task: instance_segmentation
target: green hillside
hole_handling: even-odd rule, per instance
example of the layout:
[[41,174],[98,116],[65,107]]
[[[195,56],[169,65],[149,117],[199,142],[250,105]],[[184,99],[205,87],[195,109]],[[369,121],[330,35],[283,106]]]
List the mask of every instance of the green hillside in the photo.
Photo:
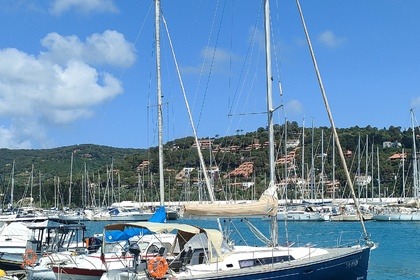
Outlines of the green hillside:
[[[4,205],[11,201],[12,167],[14,161],[14,203],[24,197],[32,196],[36,205],[44,207],[63,206],[82,207],[108,205],[114,201],[130,200],[159,201],[158,180],[158,151],[156,147],[148,149],[126,149],[86,144],[51,149],[33,150],[18,150],[0,149],[0,182]],[[335,151],[335,177],[341,184],[335,191],[328,190],[327,183],[332,180],[333,168],[333,158],[331,130],[327,127],[309,128],[304,129],[295,122],[287,123],[286,134],[284,125],[275,125],[276,148],[278,163],[276,169],[278,182],[288,178],[287,198],[321,197],[347,197],[348,193],[341,164]],[[389,157],[404,150],[407,156],[404,166],[406,196],[411,194],[413,184],[412,176],[413,172],[412,161],[413,134],[411,129],[403,130],[399,127],[380,129],[369,127],[363,128],[355,127],[338,130],[348,166],[352,174],[365,174],[365,169],[372,178],[373,184],[359,190],[361,196],[371,195],[373,189],[374,197],[378,197],[379,183],[381,187],[381,196],[401,196],[403,167],[401,160],[391,160]],[[204,157],[209,167],[210,160],[213,169],[217,166],[219,170],[213,179],[217,199],[251,199],[259,196],[265,187],[268,176],[268,149],[266,145],[268,134],[266,128],[259,128],[257,131],[218,138],[204,138],[200,140]],[[200,169],[194,137],[188,137],[167,142],[164,146],[165,182],[165,200],[169,201],[200,199],[207,199]],[[312,192],[304,191],[290,179],[302,177],[313,183]],[[70,183],[70,174],[72,174],[71,197],[69,197]],[[290,143],[299,139],[299,144],[294,147]],[[182,172],[185,168],[191,168],[189,173]],[[71,156],[73,152],[73,164],[71,173]],[[384,142],[388,142],[388,146],[384,148]],[[235,169],[244,164],[242,169]],[[288,157],[291,161],[284,163]],[[287,149],[285,143],[289,143]]]

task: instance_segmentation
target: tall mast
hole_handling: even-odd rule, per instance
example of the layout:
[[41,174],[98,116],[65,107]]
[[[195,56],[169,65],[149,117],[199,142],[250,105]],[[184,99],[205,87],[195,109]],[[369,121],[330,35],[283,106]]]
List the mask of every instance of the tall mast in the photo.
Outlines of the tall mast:
[[360,134],[359,132],[358,143],[358,161],[357,176],[358,180],[359,180],[357,184],[358,188],[358,197],[360,200],[360,192],[361,194],[360,185],[360,179],[361,173],[360,169],[361,161],[361,141]]
[[311,160],[310,179],[310,188],[309,197],[307,198],[314,199],[316,198],[315,193],[315,167],[314,156],[315,158],[314,151],[314,127],[314,122],[312,118],[311,129]]
[[42,208],[42,189],[41,182],[42,184],[41,175],[41,171],[39,171],[39,207]]
[[[191,126],[197,147],[197,150],[200,162],[203,172],[203,174],[211,202],[215,202],[215,198],[214,191],[212,187],[209,179],[207,170],[201,150],[200,142],[199,142],[196,129],[195,127],[190,108],[186,95],[185,90],[181,76],[177,60],[175,55],[174,50],[171,39],[169,35],[169,34],[166,23],[164,18],[163,17],[163,21],[166,28],[166,32],[168,33],[169,43],[171,47],[172,52],[172,56],[173,56],[178,77],[183,95],[185,104],[186,106]],[[160,190],[163,192],[163,189]]]
[[325,165],[324,156],[324,132],[322,128],[321,133],[321,199],[323,203],[324,201],[324,169]]
[[13,162],[12,168],[11,181],[11,192],[10,203],[12,208],[13,208],[14,200],[14,183],[15,185],[14,177],[15,161],[14,159]]
[[31,174],[30,181],[30,199],[31,199],[30,203],[30,207],[34,206],[32,205],[33,195],[33,179],[34,165],[32,164]]
[[301,177],[303,185],[304,186],[301,186],[302,197],[303,197],[304,191],[305,187],[306,189],[305,172],[305,147],[304,149],[305,143],[305,118],[303,119],[302,130],[302,142],[301,147],[302,151],[301,164]]
[[418,185],[419,181],[418,174],[418,167],[417,156],[416,139],[414,122],[414,112],[412,108],[411,111],[412,130],[413,148],[413,197],[417,199],[418,193],[417,194],[418,189]]
[[54,209],[57,210],[58,210],[57,206],[58,207],[57,197],[58,196],[57,192],[58,194],[57,189],[57,178],[58,177],[54,176]]
[[366,135],[366,145],[365,158],[366,156],[365,163],[365,181],[364,181],[366,189],[365,191],[366,201],[367,203],[368,197],[368,165],[368,135]]
[[[405,200],[405,151],[403,147],[402,152],[402,189],[403,191],[402,196]],[[379,165],[378,166],[379,168]]]
[[333,148],[331,149],[333,150],[332,155],[332,173],[333,189],[333,201],[335,198],[335,166],[336,168],[335,161],[335,142],[333,138],[332,145]]
[[[272,78],[271,59],[271,55],[270,20],[270,11],[269,0],[265,0],[265,6],[264,10],[265,18],[264,22],[265,24],[265,35],[266,57],[266,79],[267,101],[268,124],[269,140],[269,151],[270,173],[270,177],[269,186],[274,188],[275,182],[275,170],[274,147],[274,139],[273,116],[272,87]],[[278,226],[277,217],[275,214],[271,219],[271,238],[273,246],[278,246]]]
[[160,206],[163,206],[164,202],[164,184],[163,161],[163,144],[162,135],[162,104],[161,81],[160,56],[160,0],[155,0],[155,29],[156,35],[155,33],[156,41],[156,61],[157,83],[157,97],[158,105],[157,103],[158,119],[158,138],[159,160],[159,179],[160,201]]
[[69,192],[69,198],[68,206],[70,209],[71,205],[72,191],[72,179],[73,167],[73,163],[74,151],[72,151],[71,158],[70,175]]
[[[381,196],[381,188],[380,173],[379,156],[379,147],[377,147],[377,163],[378,171],[377,169],[378,186],[378,193],[379,201],[382,201]],[[403,153],[403,175],[404,173],[404,160],[405,162],[404,151]],[[403,184],[405,184],[405,179],[404,179],[403,180]],[[404,175],[403,177],[404,178]]]
[[371,179],[372,177],[371,184],[371,200],[373,203],[374,197],[374,179],[373,181],[374,175],[374,143],[372,140],[371,149]]
[[327,97],[325,91],[324,87],[313,50],[311,41],[307,30],[306,25],[300,5],[299,0],[296,0],[296,2],[299,12],[307,41],[309,49],[318,81],[323,99],[325,107],[327,111],[328,117],[330,121],[331,127],[336,144],[343,167],[347,181],[349,185],[352,197],[354,201],[356,207],[356,211],[359,218],[366,241],[368,241],[369,237],[366,230],[361,212],[360,213],[359,201],[357,200],[353,185],[341,145],[336,128],[329,105]]

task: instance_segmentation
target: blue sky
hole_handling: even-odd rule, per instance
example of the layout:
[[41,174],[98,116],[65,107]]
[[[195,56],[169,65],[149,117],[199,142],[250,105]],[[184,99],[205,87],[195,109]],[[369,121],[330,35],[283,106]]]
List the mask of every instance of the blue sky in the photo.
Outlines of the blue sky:
[[[154,34],[154,2],[150,0],[135,1],[89,0],[54,0],[50,1],[0,0],[0,147],[38,149],[90,143],[116,147],[145,148],[157,145],[156,118],[156,92]],[[353,126],[387,128],[392,125],[407,128],[411,125],[409,110],[420,105],[420,20],[418,16],[420,1],[372,0],[368,1],[356,0],[352,1],[330,0],[317,1],[300,0],[337,128],[344,128]],[[199,137],[223,136],[255,130],[266,125],[266,116],[262,113],[266,110],[263,38],[262,1],[162,0],[161,5]],[[271,3],[273,54],[274,106],[284,105],[275,113],[275,122],[282,124],[285,119],[309,126],[330,126],[327,117],[308,50],[295,2],[291,0],[273,1]],[[162,22],[161,31],[164,142],[192,135],[167,33]]]

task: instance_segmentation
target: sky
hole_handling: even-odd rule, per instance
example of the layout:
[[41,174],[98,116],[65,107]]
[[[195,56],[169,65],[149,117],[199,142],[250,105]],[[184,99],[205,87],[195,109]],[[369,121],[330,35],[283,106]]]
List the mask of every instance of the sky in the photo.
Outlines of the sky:
[[[0,148],[21,149],[41,149],[82,144],[94,144],[125,148],[145,148],[157,145],[157,98],[154,0],[54,0],[48,1],[0,0],[0,131]],[[253,0],[161,0],[162,17],[160,27],[163,125],[163,142],[192,135],[192,126],[196,129],[199,138],[218,137],[253,131],[266,126],[267,118],[263,10],[263,1]],[[335,124],[339,128],[373,126],[381,129],[396,125],[404,129],[411,127],[410,110],[419,107],[420,101],[420,1],[370,0],[325,0],[321,1],[301,0],[301,5]],[[271,25],[273,92],[274,122],[295,121],[306,127],[330,126],[295,1],[291,0],[271,0]],[[191,111],[193,124],[189,120],[184,95]]]

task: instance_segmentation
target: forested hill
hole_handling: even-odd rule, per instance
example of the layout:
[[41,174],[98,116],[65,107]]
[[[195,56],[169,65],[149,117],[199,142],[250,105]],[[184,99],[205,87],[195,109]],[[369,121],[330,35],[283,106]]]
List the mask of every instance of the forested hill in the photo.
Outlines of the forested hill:
[[[50,206],[59,183],[62,202],[66,203],[71,173],[74,192],[72,202],[78,207],[81,202],[80,196],[95,195],[81,190],[88,183],[94,183],[101,187],[111,184],[119,189],[119,199],[138,200],[138,194],[133,189],[140,184],[151,196],[145,200],[157,200],[154,189],[158,184],[158,151],[156,147],[148,149],[134,149],[118,148],[88,144],[50,149],[32,150],[20,150],[0,149],[0,191],[6,202],[10,196],[13,163],[14,163],[15,195],[16,200],[29,194],[31,188],[33,197],[37,200],[41,191],[41,204]],[[401,192],[400,185],[397,181],[402,171],[399,161],[390,161],[389,157],[404,150],[410,160],[413,143],[413,134],[411,128],[404,130],[398,127],[379,129],[369,126],[365,128],[355,127],[338,130],[343,150],[347,153],[347,160],[352,173],[364,173],[367,166],[368,173],[376,177],[377,158],[380,162],[381,183],[388,194]],[[259,128],[257,131],[218,138],[201,138],[201,145],[206,162],[219,167],[218,177],[214,188],[225,195],[225,187],[229,184],[227,180],[238,182],[255,181],[257,194],[263,190],[268,168],[267,142],[268,138],[267,128]],[[275,125],[276,152],[278,160],[293,151],[294,161],[288,165],[290,177],[290,167],[294,165],[295,175],[307,173],[313,164],[317,174],[323,169],[325,178],[331,178],[332,166],[332,142],[331,131],[328,127],[308,128],[303,129],[295,122],[289,122],[286,135],[283,126]],[[165,162],[165,176],[166,184],[172,186],[170,190],[166,190],[171,199],[181,199],[185,194],[185,173],[181,182],[179,175],[185,167],[196,170],[188,176],[189,183],[194,184],[200,176],[197,171],[199,166],[194,137],[187,137],[167,142],[164,146]],[[245,162],[252,162],[252,174],[247,175],[231,173]],[[336,180],[345,180],[336,154]],[[276,168],[278,181],[285,177],[284,167],[279,163]],[[407,161],[405,173],[410,174],[410,165]],[[244,190],[241,198],[249,198]],[[70,165],[73,154],[73,166]],[[304,162],[302,166],[302,152]]]

